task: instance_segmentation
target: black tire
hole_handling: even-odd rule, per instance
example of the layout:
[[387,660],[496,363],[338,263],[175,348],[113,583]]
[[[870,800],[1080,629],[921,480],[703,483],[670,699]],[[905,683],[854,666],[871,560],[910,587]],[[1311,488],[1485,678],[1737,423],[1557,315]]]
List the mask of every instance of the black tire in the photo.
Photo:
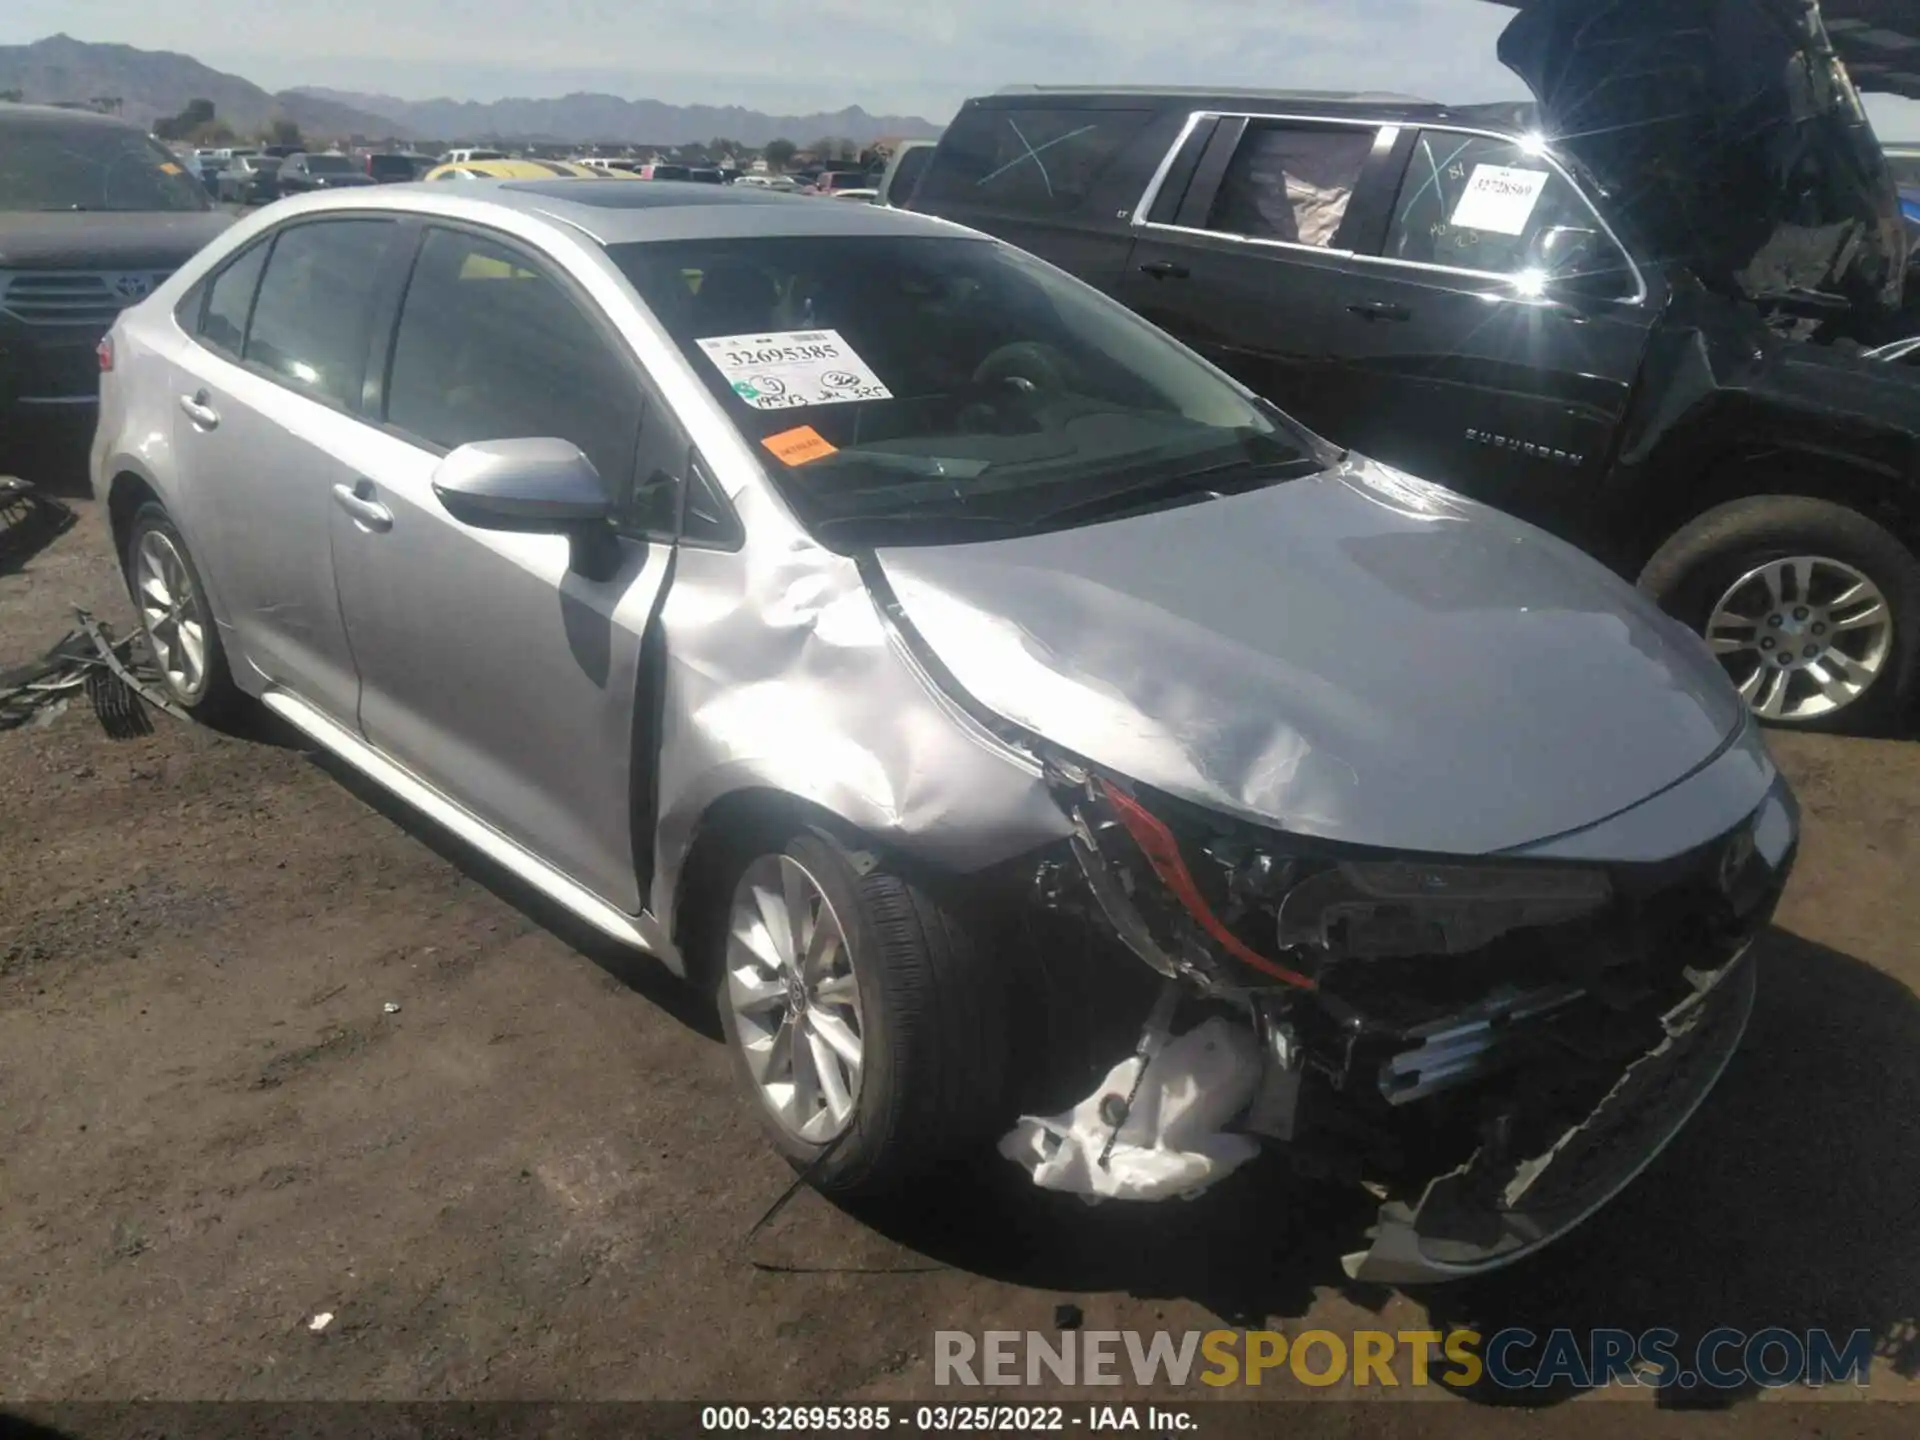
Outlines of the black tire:
[[121,559],[131,598],[140,617],[150,656],[159,653],[139,594],[138,559],[147,536],[156,533],[164,537],[180,558],[192,588],[191,605],[196,606],[204,639],[202,677],[196,686],[184,686],[163,670],[161,681],[170,698],[197,719],[213,725],[231,719],[244,704],[246,698],[233,681],[204,584],[186,542],[162,505],[150,500],[138,509],[128,530],[126,550]]
[[[815,829],[797,829],[746,848],[718,891],[722,914],[707,918],[713,993],[737,1076],[775,1148],[822,1193],[846,1200],[900,1192],[977,1151],[1009,1117],[1003,1113],[1008,1059],[1007,993],[999,966],[949,908],[920,885],[881,866],[860,873],[846,848]],[[781,1124],[750,1070],[728,982],[727,932],[736,889],[755,861],[769,855],[790,857],[814,877],[846,933],[860,1004],[863,1053],[861,1081],[848,1128],[823,1144],[809,1143]]]
[[1772,560],[1803,555],[1836,560],[1864,574],[1886,598],[1893,622],[1890,650],[1880,674],[1851,702],[1822,716],[1769,721],[1784,729],[1853,734],[1879,734],[1908,715],[1920,669],[1920,559],[1885,528],[1855,510],[1825,500],[1793,495],[1766,495],[1737,500],[1705,512],[1671,537],[1650,560],[1640,576],[1639,586],[1668,612],[1702,634],[1717,603],[1741,577]]

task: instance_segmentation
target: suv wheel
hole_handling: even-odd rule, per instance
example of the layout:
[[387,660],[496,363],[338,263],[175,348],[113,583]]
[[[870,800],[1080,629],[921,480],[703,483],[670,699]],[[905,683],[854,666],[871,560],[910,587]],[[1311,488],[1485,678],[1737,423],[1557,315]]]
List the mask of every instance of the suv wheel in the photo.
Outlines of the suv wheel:
[[805,830],[755,852],[737,872],[720,937],[715,996],[735,1068],[776,1148],[824,1193],[847,1198],[898,1189],[987,1138],[1000,1115],[1007,1063],[1005,997],[996,968],[951,912],[911,881],[878,867],[860,874],[845,848],[815,832]]
[[1856,734],[1878,731],[1904,714],[1920,669],[1920,562],[1894,535],[1856,511],[1824,500],[1776,494],[1739,500],[1708,511],[1673,536],[1648,563],[1639,584],[1667,610],[1703,635],[1756,716],[1775,726]]
[[151,659],[172,699],[198,719],[211,722],[230,715],[243,697],[233,683],[204,587],[182,536],[161,505],[151,501],[137,510],[129,533],[124,568]]

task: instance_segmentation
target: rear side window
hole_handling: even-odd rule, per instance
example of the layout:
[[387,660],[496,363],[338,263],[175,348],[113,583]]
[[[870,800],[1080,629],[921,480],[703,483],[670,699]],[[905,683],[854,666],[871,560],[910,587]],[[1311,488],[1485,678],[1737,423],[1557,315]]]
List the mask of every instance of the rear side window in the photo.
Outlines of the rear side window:
[[349,408],[359,403],[369,345],[373,295],[384,254],[395,227],[391,221],[357,219],[303,224],[279,232],[267,263],[245,341],[244,358],[304,390]]
[[934,155],[934,147],[918,147],[902,153],[892,175],[887,180],[887,188],[882,198],[888,203],[897,206],[904,206],[911,200]]
[[1388,258],[1509,276],[1532,273],[1589,294],[1626,297],[1635,293],[1636,284],[1628,259],[1606,234],[1590,205],[1556,168],[1512,141],[1429,129],[1420,134],[1398,198],[1383,253]]
[[200,330],[202,340],[237,357],[243,352],[248,321],[270,246],[259,242],[228,264],[211,284]]
[[1021,109],[980,107],[964,110],[947,130],[914,198],[920,202],[964,204],[1017,213],[1066,214],[1078,208],[1114,159],[1154,118],[1153,110]]
[[1373,147],[1377,130],[1348,127],[1311,127],[1257,123],[1249,127],[1225,173],[1208,219],[1207,229],[1245,237],[1321,247],[1330,247],[1339,231],[1354,190]]
[[387,422],[433,445],[449,449],[481,440],[558,437],[573,442],[593,463],[612,493],[620,494],[631,480],[644,400],[632,371],[599,328],[564,289],[520,253],[467,233],[433,229],[425,240],[407,291],[394,345],[387,391]]

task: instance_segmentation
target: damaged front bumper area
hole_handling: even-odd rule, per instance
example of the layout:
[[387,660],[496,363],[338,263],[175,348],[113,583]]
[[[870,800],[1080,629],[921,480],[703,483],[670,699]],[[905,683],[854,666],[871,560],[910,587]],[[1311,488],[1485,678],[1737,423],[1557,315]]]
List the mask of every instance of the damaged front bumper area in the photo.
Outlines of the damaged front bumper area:
[[1369,1248],[1345,1260],[1353,1278],[1401,1285],[1461,1278],[1515,1262],[1575,1227],[1630,1183],[1681,1129],[1723,1072],[1744,1031],[1755,995],[1751,943],[1769,921],[1796,856],[1799,814],[1788,786],[1772,770],[1761,804],[1678,857],[1629,863],[1493,856],[1471,859],[1384,856],[1285,836],[1138,790],[1067,761],[1048,761],[1049,783],[1075,826],[1070,855],[1041,865],[1041,899],[1054,909],[1078,910],[1162,977],[1137,1045],[1082,1102],[1060,1116],[1024,1118],[1001,1147],[1042,1185],[1095,1198],[1161,1199],[1205,1189],[1263,1146],[1278,1147],[1303,1174],[1365,1185],[1382,1203]]

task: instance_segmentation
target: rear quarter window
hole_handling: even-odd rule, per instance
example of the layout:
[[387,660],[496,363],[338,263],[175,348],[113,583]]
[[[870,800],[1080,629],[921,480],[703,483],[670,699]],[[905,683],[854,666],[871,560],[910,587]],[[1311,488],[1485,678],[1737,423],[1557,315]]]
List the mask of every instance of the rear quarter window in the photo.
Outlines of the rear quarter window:
[[1026,214],[1069,214],[1080,207],[1110,165],[1156,115],[1153,110],[1029,109],[982,107],[963,110],[948,129],[913,198],[922,205],[956,204]]

